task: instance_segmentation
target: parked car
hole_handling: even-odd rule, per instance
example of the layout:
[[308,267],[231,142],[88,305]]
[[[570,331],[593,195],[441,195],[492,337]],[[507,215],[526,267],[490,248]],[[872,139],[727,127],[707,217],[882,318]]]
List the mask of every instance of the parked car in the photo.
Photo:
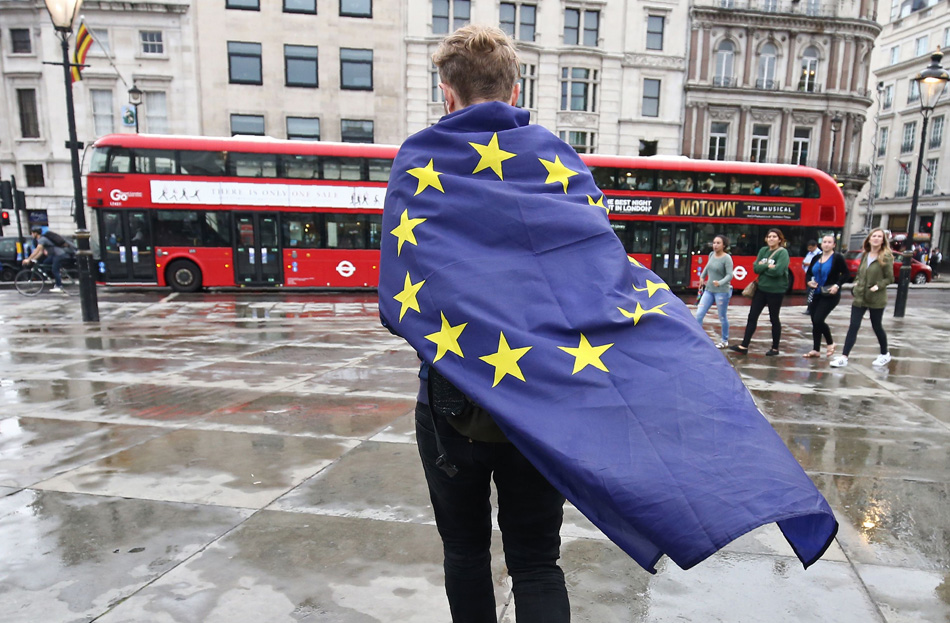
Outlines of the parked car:
[[[922,284],[930,282],[932,278],[932,271],[931,267],[913,258],[911,260],[911,282],[915,284]],[[863,251],[849,251],[845,253],[845,259],[850,273],[850,277],[849,281],[853,281],[856,276],[863,255]],[[895,254],[894,273],[895,282],[899,281],[899,276],[902,259],[900,255]]]
[[5,281],[12,281],[19,269],[21,263],[17,260],[16,245],[17,237],[0,237],[0,280]]

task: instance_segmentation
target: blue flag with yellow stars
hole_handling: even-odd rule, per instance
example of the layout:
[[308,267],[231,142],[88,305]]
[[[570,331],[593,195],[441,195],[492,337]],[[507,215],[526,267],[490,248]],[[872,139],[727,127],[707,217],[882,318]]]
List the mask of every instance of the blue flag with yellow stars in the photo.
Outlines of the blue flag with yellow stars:
[[547,130],[528,124],[529,112],[497,102],[475,104],[448,115],[406,141],[395,158],[384,208],[379,293],[380,319],[479,406],[490,412],[502,431],[557,489],[619,546],[651,573],[664,553],[684,569],[697,564],[739,536],[762,525],[776,521],[806,568],[821,556],[838,530],[834,513],[755,404],[733,368],[713,345],[686,307],[654,273],[629,259],[608,221],[603,195],[577,153]]

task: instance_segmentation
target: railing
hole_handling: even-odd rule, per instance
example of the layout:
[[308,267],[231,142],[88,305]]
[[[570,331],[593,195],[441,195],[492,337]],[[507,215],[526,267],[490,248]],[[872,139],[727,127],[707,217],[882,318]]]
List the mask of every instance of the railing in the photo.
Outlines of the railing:
[[812,93],[821,93],[821,85],[816,82],[812,82],[808,83],[799,82],[797,89],[799,92]]
[[910,153],[914,151],[915,141],[911,141],[909,142],[903,142],[901,145],[901,154]]
[[736,78],[733,76],[715,76],[712,82],[713,86],[720,87],[736,87]]
[[760,78],[756,80],[755,87],[756,89],[765,90],[777,90],[780,88],[780,84],[778,80],[768,79],[764,79]]
[[838,3],[828,1],[802,0],[695,0],[694,6],[728,10],[739,10],[761,12],[776,14],[786,14],[813,17],[852,18],[875,19],[873,8],[869,8],[866,15],[859,15],[857,11],[839,10]]

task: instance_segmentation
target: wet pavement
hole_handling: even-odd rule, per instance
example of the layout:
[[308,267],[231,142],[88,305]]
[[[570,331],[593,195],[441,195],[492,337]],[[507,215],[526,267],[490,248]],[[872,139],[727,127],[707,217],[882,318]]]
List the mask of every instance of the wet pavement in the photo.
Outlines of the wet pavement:
[[[377,324],[375,294],[220,293],[170,296],[162,291],[100,291],[100,325],[80,323],[78,300],[49,295],[30,300],[0,289],[0,622],[323,622],[444,622],[450,620],[442,586],[441,551],[413,438],[416,355]],[[796,296],[783,309],[783,354],[767,358],[768,320],[761,321],[750,355],[732,360],[760,407],[830,502],[842,525],[837,540],[823,559],[805,572],[774,524],[742,537],[688,573],[663,559],[654,577],[642,570],[571,507],[566,508],[562,554],[575,622],[948,622],[950,609],[950,289],[914,288],[905,320],[884,316],[894,359],[884,370],[871,367],[877,346],[869,326],[863,327],[848,368],[830,369],[827,358],[802,359],[810,344],[810,325]],[[501,621],[515,621],[499,538],[495,535],[493,563]],[[850,294],[829,319],[839,345],[846,334]],[[734,341],[744,327],[748,303],[737,297],[729,313]],[[705,325],[712,338],[719,323],[711,312]]]

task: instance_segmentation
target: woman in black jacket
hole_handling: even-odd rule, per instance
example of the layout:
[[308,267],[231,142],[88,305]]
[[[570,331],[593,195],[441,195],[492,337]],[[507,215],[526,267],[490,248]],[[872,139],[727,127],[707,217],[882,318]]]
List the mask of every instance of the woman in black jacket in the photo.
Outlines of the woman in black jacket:
[[828,357],[834,356],[835,346],[826,318],[840,301],[840,288],[850,275],[843,255],[835,251],[836,240],[834,236],[829,234],[822,237],[821,244],[822,254],[813,259],[807,270],[806,281],[809,288],[813,289],[813,298],[809,308],[813,327],[813,349],[803,356],[810,358],[819,357],[822,335],[826,339]]

